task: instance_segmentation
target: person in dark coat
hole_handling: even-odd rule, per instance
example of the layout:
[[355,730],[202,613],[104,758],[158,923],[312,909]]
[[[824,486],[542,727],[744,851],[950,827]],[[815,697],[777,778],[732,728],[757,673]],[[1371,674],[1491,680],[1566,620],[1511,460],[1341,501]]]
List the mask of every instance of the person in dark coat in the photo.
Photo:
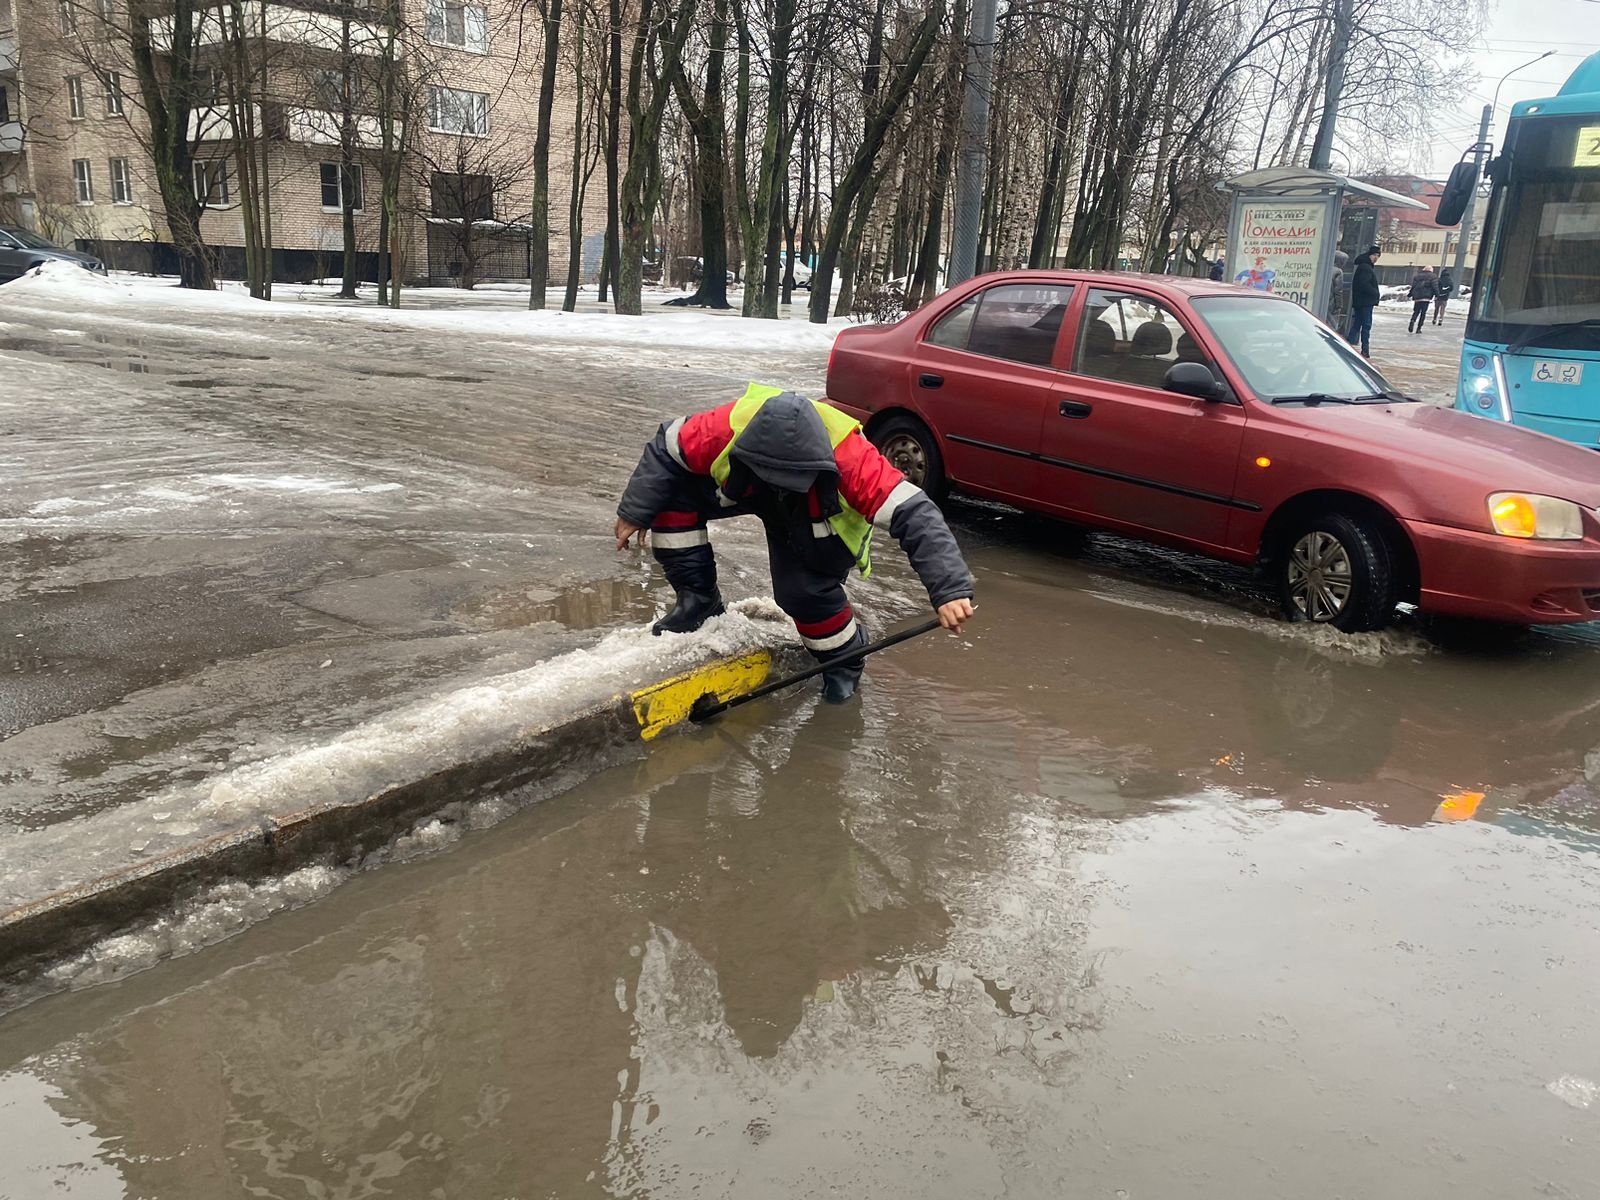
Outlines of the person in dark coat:
[[1208,278],[1212,281],[1221,281],[1224,277],[1224,268],[1223,261],[1219,258],[1212,263],[1208,273]]
[[1413,303],[1413,311],[1408,322],[1408,331],[1418,335],[1427,321],[1429,310],[1437,294],[1437,281],[1431,266],[1424,266],[1414,276],[1409,289],[1409,296]]
[[1452,274],[1449,268],[1442,268],[1436,281],[1433,315],[1433,325],[1440,325],[1446,310],[1447,302],[1454,291],[1454,283]]
[[1374,264],[1381,255],[1381,247],[1373,243],[1366,252],[1356,258],[1351,287],[1351,322],[1346,337],[1352,346],[1358,346],[1363,356],[1370,357],[1370,340],[1373,312],[1381,298]]
[[[874,528],[885,531],[902,545],[944,627],[956,632],[972,614],[973,578],[937,505],[919,488],[908,481],[865,437],[858,422],[836,408],[775,388],[752,383],[739,400],[662,425],[644,452],[618,505],[614,534],[619,551],[648,528],[652,548],[677,596],[676,607],[653,627],[654,634],[691,632],[725,611],[707,527],[708,520],[749,514],[765,525],[775,600],[796,625],[802,642],[820,664],[829,664],[868,644],[865,628],[856,618],[843,586],[852,566],[870,574],[870,542]],[[823,672],[823,699],[841,703],[854,694],[863,666],[859,657]]]

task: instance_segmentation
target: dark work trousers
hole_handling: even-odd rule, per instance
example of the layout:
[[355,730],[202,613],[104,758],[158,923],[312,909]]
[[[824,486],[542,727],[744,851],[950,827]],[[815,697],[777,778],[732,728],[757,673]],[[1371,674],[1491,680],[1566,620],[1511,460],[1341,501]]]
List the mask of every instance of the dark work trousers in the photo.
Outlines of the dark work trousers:
[[1359,346],[1361,353],[1365,356],[1370,356],[1370,339],[1374,308],[1370,306],[1353,306],[1352,317],[1346,339],[1353,346]]
[[1419,334],[1423,326],[1427,323],[1429,312],[1432,302],[1431,298],[1413,300],[1413,312],[1408,322],[1408,330]]
[[787,519],[771,497],[757,497],[729,507],[709,478],[698,477],[685,481],[651,523],[650,534],[654,555],[674,589],[709,593],[717,587],[717,571],[708,531],[709,520],[751,515],[761,518],[766,532],[774,597],[782,610],[795,622],[803,643],[820,663],[854,648],[863,637],[843,587],[855,559],[841,538],[831,532],[819,538],[811,521]]
[[1436,325],[1442,324],[1443,318],[1447,308],[1448,297],[1444,296],[1437,296],[1433,302],[1433,318],[1432,323]]

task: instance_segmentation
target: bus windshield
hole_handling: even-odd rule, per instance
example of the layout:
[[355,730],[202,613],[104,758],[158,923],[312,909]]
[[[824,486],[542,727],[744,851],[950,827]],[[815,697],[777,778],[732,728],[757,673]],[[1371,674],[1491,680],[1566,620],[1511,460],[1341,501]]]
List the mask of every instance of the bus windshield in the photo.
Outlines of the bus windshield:
[[1473,297],[1469,338],[1527,346],[1600,348],[1600,113],[1576,117],[1528,117],[1517,121],[1510,132],[1495,189],[1494,213],[1480,260],[1484,267]]

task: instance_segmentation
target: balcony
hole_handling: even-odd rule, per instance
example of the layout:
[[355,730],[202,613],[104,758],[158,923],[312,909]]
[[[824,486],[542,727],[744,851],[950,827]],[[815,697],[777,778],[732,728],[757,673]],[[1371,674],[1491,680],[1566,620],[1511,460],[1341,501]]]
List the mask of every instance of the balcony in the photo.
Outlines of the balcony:
[[[315,145],[340,145],[341,117],[337,112],[293,106],[284,106],[284,136],[291,142]],[[354,145],[367,149],[376,149],[382,146],[382,126],[377,116],[358,114],[354,118]],[[401,138],[401,125],[397,120],[393,137],[398,143]]]
[[16,72],[18,63],[17,48],[15,36],[11,31],[0,32],[0,75],[12,74]]
[[25,140],[23,126],[19,121],[10,121],[0,124],[0,154],[16,154],[22,152]]

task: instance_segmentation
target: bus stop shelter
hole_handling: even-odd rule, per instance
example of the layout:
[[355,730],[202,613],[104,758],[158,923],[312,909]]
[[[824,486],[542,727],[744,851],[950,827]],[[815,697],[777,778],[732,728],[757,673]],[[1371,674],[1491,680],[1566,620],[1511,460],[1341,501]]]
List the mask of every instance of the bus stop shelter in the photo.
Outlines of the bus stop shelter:
[[1227,179],[1221,186],[1231,194],[1225,277],[1238,284],[1288,297],[1321,319],[1330,317],[1338,274],[1335,261],[1338,239],[1340,211],[1346,197],[1357,196],[1386,208],[1427,209],[1427,204],[1353,178],[1302,167],[1268,167]]

